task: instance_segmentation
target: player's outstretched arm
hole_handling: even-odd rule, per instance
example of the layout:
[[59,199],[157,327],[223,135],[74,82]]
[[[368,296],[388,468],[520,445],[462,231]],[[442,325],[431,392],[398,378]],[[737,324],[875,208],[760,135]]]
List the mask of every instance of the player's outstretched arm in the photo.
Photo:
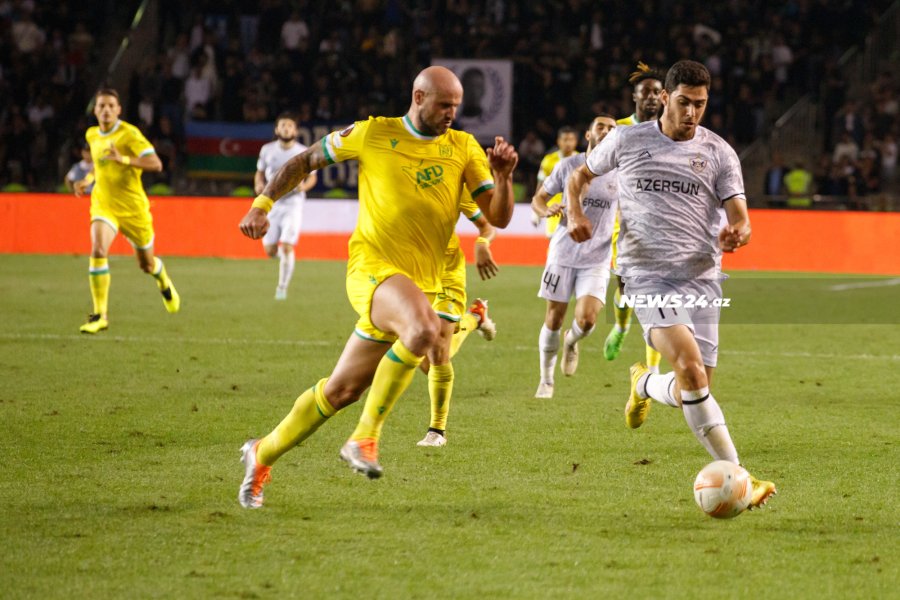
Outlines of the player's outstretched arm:
[[267,215],[274,202],[294,189],[312,172],[327,166],[328,162],[323,149],[321,139],[305,151],[286,162],[271,180],[267,182],[262,194],[255,199],[250,209],[240,222],[239,227],[244,235],[253,239],[259,239],[265,234],[269,226]]
[[513,146],[504,140],[502,136],[497,136],[493,147],[487,149],[488,160],[494,179],[494,188],[478,196],[476,200],[490,224],[502,228],[508,225],[512,217],[514,207],[513,180],[513,173],[518,162],[518,155]]
[[725,252],[733,252],[737,249],[748,244],[752,234],[749,216],[747,209],[746,199],[740,196],[735,196],[725,201],[724,205],[728,224],[719,232],[719,246]]
[[579,243],[589,240],[592,236],[592,222],[585,216],[582,206],[582,199],[588,185],[595,176],[583,164],[571,173],[566,183],[566,191],[565,195],[569,200],[566,207],[567,219],[567,230],[572,239]]

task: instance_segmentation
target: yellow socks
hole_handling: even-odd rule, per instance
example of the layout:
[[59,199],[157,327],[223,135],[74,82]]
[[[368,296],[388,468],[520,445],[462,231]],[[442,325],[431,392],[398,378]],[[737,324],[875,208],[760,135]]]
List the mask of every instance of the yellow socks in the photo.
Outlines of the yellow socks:
[[337,412],[327,400],[324,394],[326,378],[320,380],[315,386],[303,392],[297,399],[291,411],[272,432],[263,438],[260,442],[257,449],[257,461],[262,465],[271,466],[280,456],[306,439],[316,431],[326,420]]
[[94,313],[106,318],[108,310],[108,300],[111,278],[107,258],[97,258],[91,257],[89,260],[89,276],[90,288],[93,301]]
[[155,263],[152,274],[155,279],[160,290],[164,290],[171,286],[171,281],[169,278],[163,262],[159,257],[154,257]]
[[651,373],[659,374],[659,368],[661,360],[661,355],[658,351],[647,345],[646,348],[646,364]]
[[431,430],[445,431],[454,381],[454,371],[452,363],[442,365],[431,365],[428,375],[428,384],[431,403],[431,419],[430,426]]
[[630,326],[633,309],[631,306],[624,305],[622,301],[620,292],[617,286],[614,296],[614,304],[613,302],[615,320],[621,331],[627,330]]
[[379,439],[384,422],[395,402],[412,381],[414,374],[424,357],[417,356],[407,349],[398,339],[381,360],[375,373],[360,420],[350,439],[357,441],[370,438]]
[[478,318],[471,313],[467,312],[460,319],[458,330],[453,335],[451,340],[450,353],[451,358],[456,355],[464,341],[470,333],[478,328],[479,322]]

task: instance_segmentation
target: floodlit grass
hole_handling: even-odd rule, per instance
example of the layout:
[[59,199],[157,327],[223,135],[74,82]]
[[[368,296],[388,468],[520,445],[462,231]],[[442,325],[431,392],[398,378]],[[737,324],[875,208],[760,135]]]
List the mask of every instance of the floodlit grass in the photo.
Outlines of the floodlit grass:
[[[601,354],[605,323],[584,344],[579,372],[572,378],[558,377],[553,401],[532,399],[538,380],[537,339],[544,308],[536,295],[540,269],[503,267],[497,280],[485,283],[470,272],[470,295],[488,297],[500,334],[492,344],[472,335],[455,361],[457,376],[446,449],[416,448],[429,423],[426,378],[418,376],[387,422],[381,452],[386,477],[374,482],[352,473],[338,458],[338,450],[353,428],[362,405],[349,407],[276,465],[263,510],[244,511],[235,500],[242,473],[238,449],[246,439],[268,432],[289,409],[298,393],[329,373],[356,319],[344,296],[342,263],[300,262],[288,301],[274,302],[275,262],[170,258],[166,262],[184,300],[182,313],[166,314],[153,282],[128,258],[112,259],[111,330],[93,337],[76,333],[89,307],[86,257],[0,256],[0,292],[7,324],[0,336],[0,450],[0,596],[7,598],[665,598],[870,598],[894,596],[899,576],[897,487],[900,329],[896,322],[864,325],[740,324],[722,326],[720,364],[713,386],[744,462],[757,477],[775,479],[780,491],[767,509],[724,522],[707,518],[695,507],[690,484],[709,459],[675,410],[656,404],[642,429],[626,430],[622,412],[628,389],[627,365],[644,356],[638,329],[632,330],[619,360],[608,364]],[[834,322],[866,322],[867,306],[897,297],[897,286],[848,290],[846,312]],[[765,312],[797,310],[781,297],[746,283],[733,298]]]

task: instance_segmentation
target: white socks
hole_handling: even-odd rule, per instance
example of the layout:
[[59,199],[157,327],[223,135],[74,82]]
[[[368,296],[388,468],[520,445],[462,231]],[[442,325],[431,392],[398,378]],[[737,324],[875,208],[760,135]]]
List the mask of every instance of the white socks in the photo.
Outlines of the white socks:
[[279,246],[278,250],[279,260],[279,274],[278,287],[286,290],[291,280],[293,274],[295,263],[295,256],[293,248],[288,252],[283,246]]
[[674,396],[675,378],[674,371],[661,375],[650,372],[639,380],[637,388],[638,394],[644,397],[649,397],[659,402],[678,409],[679,405]]
[[554,381],[554,373],[560,341],[560,330],[549,330],[545,323],[541,329],[539,339],[541,382],[553,385]]
[[713,458],[739,464],[737,452],[730,437],[721,408],[710,393],[708,386],[697,390],[681,392],[683,412],[687,422],[697,438]]
[[579,326],[577,320],[573,319],[572,324],[565,338],[564,343],[571,345],[575,344],[580,340],[590,335],[594,329],[593,325],[589,328],[583,331]]

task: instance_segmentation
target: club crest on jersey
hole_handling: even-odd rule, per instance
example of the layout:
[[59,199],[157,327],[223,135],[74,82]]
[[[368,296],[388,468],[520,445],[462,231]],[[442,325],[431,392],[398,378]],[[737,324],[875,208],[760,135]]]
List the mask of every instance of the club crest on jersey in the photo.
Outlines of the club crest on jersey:
[[439,147],[439,155],[442,157],[449,158],[453,156],[453,146],[440,144]]
[[698,174],[702,172],[705,168],[707,164],[707,161],[698,156],[691,159],[690,164],[693,171]]

